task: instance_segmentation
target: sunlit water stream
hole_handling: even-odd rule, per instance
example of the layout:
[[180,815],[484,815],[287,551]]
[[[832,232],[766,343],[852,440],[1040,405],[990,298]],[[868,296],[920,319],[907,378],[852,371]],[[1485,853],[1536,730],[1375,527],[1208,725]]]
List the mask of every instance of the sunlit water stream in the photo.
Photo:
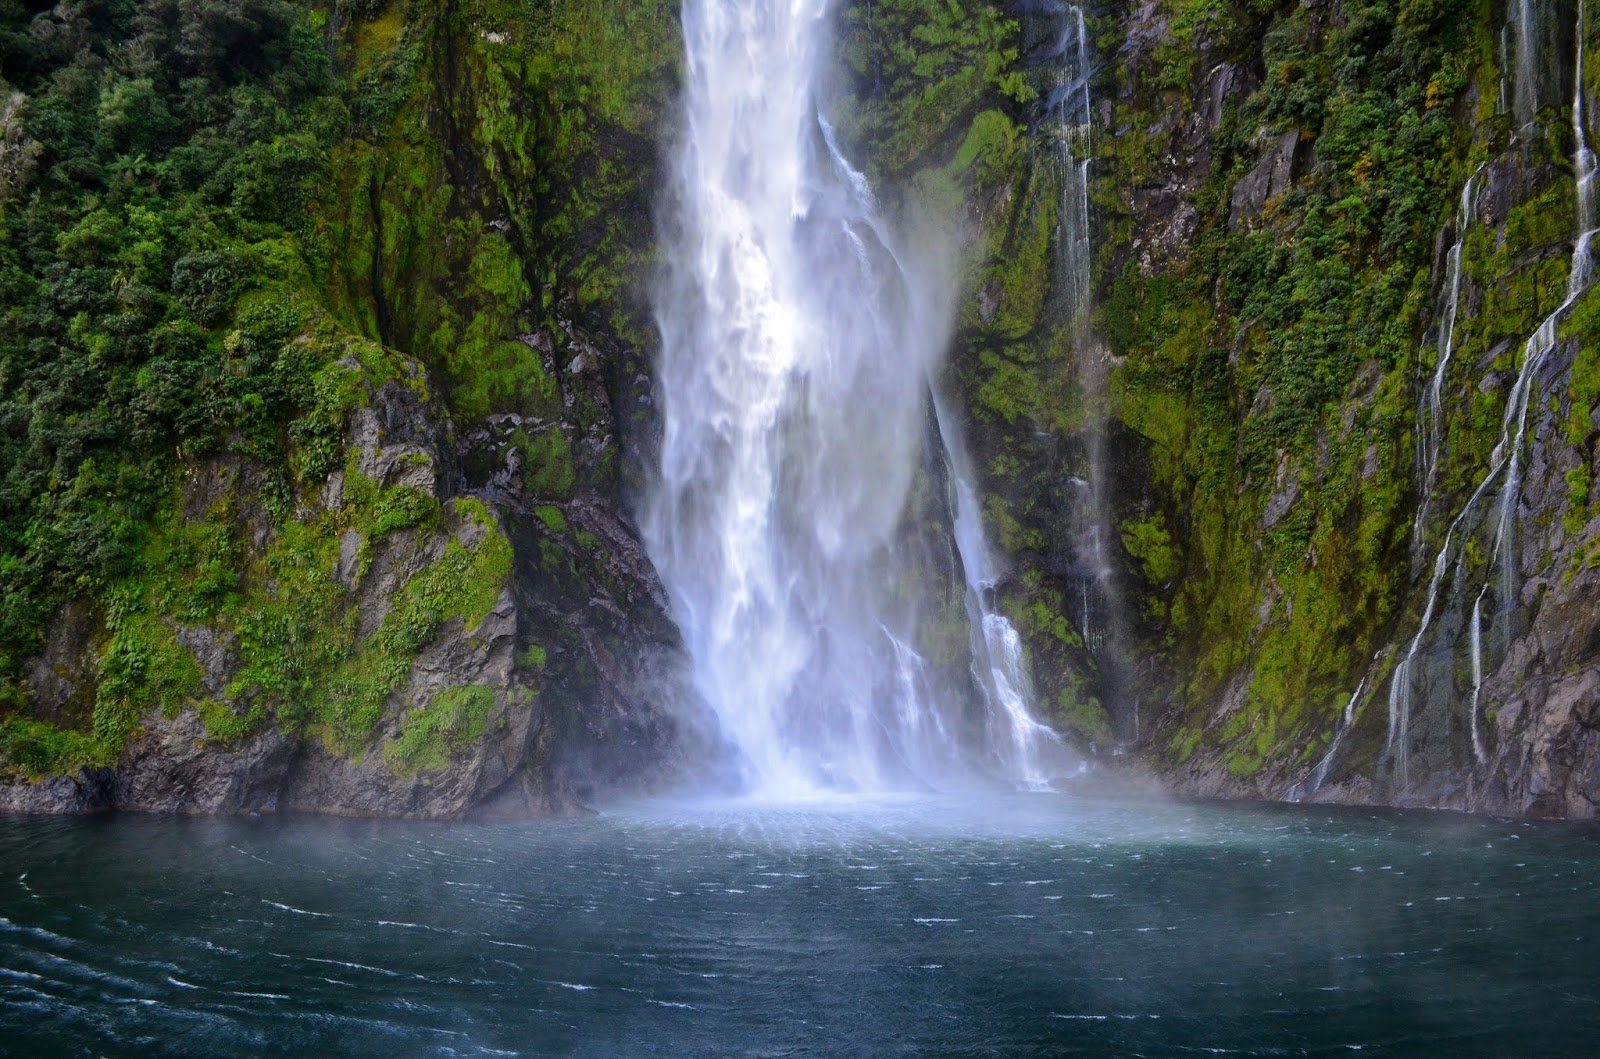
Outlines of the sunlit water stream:
[[557,822],[485,825],[129,817],[0,821],[0,1051],[109,1053],[605,1054],[1346,1054],[1587,1054],[1600,1030],[1600,837],[1593,829],[1311,808],[1226,807],[1023,795],[803,806],[647,805]]

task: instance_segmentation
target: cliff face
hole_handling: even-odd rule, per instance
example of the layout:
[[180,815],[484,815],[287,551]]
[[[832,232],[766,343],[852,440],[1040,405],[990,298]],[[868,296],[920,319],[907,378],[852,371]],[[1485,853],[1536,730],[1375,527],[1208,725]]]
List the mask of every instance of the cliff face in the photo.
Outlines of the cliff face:
[[[1118,417],[1149,443],[1156,469],[1138,503],[1183,530],[1177,589],[1150,586],[1165,612],[1172,698],[1145,742],[1155,762],[1185,788],[1236,796],[1296,797],[1588,817],[1600,792],[1594,759],[1592,582],[1593,312],[1578,234],[1595,223],[1579,207],[1572,161],[1590,132],[1572,123],[1579,34],[1590,35],[1575,6],[1541,6],[1525,35],[1494,5],[1325,5],[1267,14],[1245,38],[1201,25],[1190,40],[1189,81],[1209,93],[1216,119],[1158,134],[1158,156],[1207,160],[1149,199],[1154,224],[1133,216],[1134,233],[1193,223],[1189,252],[1161,263],[1137,238],[1111,250],[1102,322],[1127,359],[1118,372]],[[1137,112],[1163,55],[1153,29],[1121,54],[1118,105]],[[1200,369],[1211,357],[1216,402],[1190,390],[1180,417],[1159,406],[1173,391],[1148,373]],[[1152,306],[1150,296],[1176,280],[1177,306]],[[1147,9],[1129,23],[1135,32],[1160,17]],[[1161,202],[1175,191],[1198,214]]]
[[[150,2],[0,8],[0,387],[0,746],[4,807],[323,811],[430,816],[549,811],[618,787],[651,788],[704,760],[704,736],[661,590],[626,515],[653,457],[652,324],[644,307],[679,53],[676,6],[664,0],[410,3]],[[1586,215],[1574,165],[1591,131],[1572,119],[1577,84],[1600,84],[1577,4],[1540,0],[1525,22],[1482,0],[1139,1],[1098,9],[975,0],[841,2],[834,124],[903,225],[941,224],[959,252],[962,299],[944,386],[966,408],[992,535],[1009,560],[999,602],[1025,638],[1040,713],[1091,756],[1130,755],[1182,791],[1589,817],[1600,794],[1600,516],[1594,492],[1600,303],[1572,267]]]
[[[0,200],[14,329],[7,375],[10,419],[40,476],[9,491],[1,807],[38,810],[317,811],[428,817],[540,813],[570,807],[611,787],[648,787],[671,776],[691,739],[678,638],[624,508],[650,424],[640,293],[676,30],[666,5],[346,4],[81,5],[41,13],[5,11],[14,184]],[[39,383],[76,361],[92,367],[70,414],[99,421],[98,437],[68,454]],[[57,320],[67,283],[110,288],[67,330]],[[86,250],[38,234],[82,216],[99,226]],[[68,518],[85,486],[119,518]],[[134,261],[116,242],[139,223],[159,230]],[[138,146],[147,184],[108,173]],[[50,119],[74,103],[91,114],[86,132]],[[148,113],[118,118],[110,100],[138,92]],[[171,406],[150,410],[149,392],[171,377]],[[232,114],[207,108],[206,92],[231,100]],[[128,436],[120,423],[143,416],[145,431]],[[91,541],[65,546],[74,526]]]
[[[1031,637],[1040,688],[1060,689],[1057,720],[1090,737],[1081,702],[1105,707],[1117,739],[1178,789],[1232,797],[1302,798],[1590,817],[1600,789],[1595,767],[1593,615],[1594,297],[1588,292],[1575,157],[1592,133],[1572,120],[1581,31],[1585,85],[1593,85],[1589,26],[1574,5],[1536,5],[1526,34],[1492,4],[1322,3],[1290,5],[1135,4],[1088,20],[1093,51],[1093,300],[1090,332],[1047,307],[1029,277],[1060,277],[1064,180],[1039,147],[1002,165],[974,201],[981,238],[964,343],[955,361],[991,462],[994,514],[1015,561],[1011,603]],[[1096,513],[1110,548],[1110,577],[1086,569],[1084,529]],[[1022,11],[1018,39],[1046,41],[1062,15]],[[1007,112],[1040,145],[1051,115],[1027,102]]]

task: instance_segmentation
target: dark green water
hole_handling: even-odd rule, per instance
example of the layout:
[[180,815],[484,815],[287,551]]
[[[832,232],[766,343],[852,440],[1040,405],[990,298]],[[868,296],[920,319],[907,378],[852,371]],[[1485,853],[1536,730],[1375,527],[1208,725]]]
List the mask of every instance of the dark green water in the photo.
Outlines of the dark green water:
[[35,1053],[694,1054],[1293,1054],[1590,1055],[1600,1044],[1600,833],[1588,828],[1323,810],[1122,803],[1049,796],[789,808],[648,806],[559,823],[482,826],[330,821],[170,819],[0,820],[0,1051]]

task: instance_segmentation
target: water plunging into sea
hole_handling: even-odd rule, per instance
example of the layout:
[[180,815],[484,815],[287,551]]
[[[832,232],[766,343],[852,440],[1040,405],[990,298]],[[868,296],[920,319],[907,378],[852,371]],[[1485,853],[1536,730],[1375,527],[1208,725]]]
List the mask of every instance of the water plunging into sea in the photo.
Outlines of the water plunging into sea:
[[[818,100],[830,42],[830,0],[769,4],[687,0],[682,13],[687,56],[684,121],[664,227],[667,272],[656,293],[664,432],[659,480],[644,520],[645,536],[692,658],[697,690],[714,712],[749,790],[777,798],[946,784],[966,773],[997,772],[1015,784],[1042,785],[1055,738],[1031,718],[1016,631],[993,608],[988,555],[969,472],[947,414],[929,430],[931,381],[948,337],[953,292],[936,253],[904,254],[861,171],[847,158]],[[941,467],[955,478],[954,526],[972,626],[972,662],[958,682],[939,678],[927,660],[933,576],[906,548],[904,530],[913,483],[939,480]]]

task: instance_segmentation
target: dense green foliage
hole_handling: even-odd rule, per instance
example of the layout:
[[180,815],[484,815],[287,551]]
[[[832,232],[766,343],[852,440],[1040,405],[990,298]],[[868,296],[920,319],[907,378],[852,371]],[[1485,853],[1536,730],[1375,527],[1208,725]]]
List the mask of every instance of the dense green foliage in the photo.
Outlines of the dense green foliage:
[[19,658],[37,649],[43,622],[57,600],[106,590],[130,572],[152,518],[167,498],[174,459],[231,450],[281,469],[286,463],[286,424],[304,400],[316,362],[295,338],[306,316],[293,294],[308,272],[301,237],[311,232],[307,198],[327,167],[326,142],[345,118],[331,87],[326,51],[303,10],[282,0],[164,0],[63,4],[39,14],[12,0],[0,6],[0,94],[11,94],[5,138],[21,145],[0,198],[0,501],[0,679],[9,679]]
[[[236,742],[269,721],[359,755],[390,695],[405,687],[413,659],[453,617],[475,625],[510,576],[511,548],[481,504],[472,533],[427,491],[363,481],[346,449],[346,416],[394,381],[466,424],[503,411],[535,416],[514,444],[534,495],[560,503],[584,483],[615,483],[616,460],[581,467],[572,442],[607,412],[584,393],[564,393],[552,373],[574,328],[635,334],[638,271],[648,260],[648,196],[676,49],[673,6],[660,0],[594,5],[573,0],[472,0],[456,3],[253,0],[90,0],[54,5],[0,2],[0,530],[0,755],[30,775],[111,761],[150,710],[195,709],[212,739]],[[391,538],[449,533],[444,553],[404,585],[381,628],[361,635],[351,586],[334,577],[343,532],[359,535],[358,578]],[[92,603],[75,635],[99,655],[88,702],[37,716],[22,672],[65,602]],[[207,692],[180,633],[203,625],[238,652],[233,684]],[[186,484],[232,474],[225,501],[203,513],[183,508]],[[316,491],[342,471],[342,501],[324,509]],[[517,336],[543,334],[546,357]]]
[[[1300,747],[1336,708],[1352,671],[1369,657],[1401,597],[1411,476],[1412,377],[1422,338],[1435,233],[1448,214],[1466,144],[1453,108],[1470,70],[1491,42],[1468,2],[1450,4],[1349,3],[1328,14],[1300,7],[1255,13],[1254,29],[1187,53],[1188,64],[1259,54],[1266,72],[1262,87],[1222,116],[1211,179],[1195,198],[1202,217],[1187,276],[1144,278],[1130,261],[1113,280],[1100,318],[1112,349],[1130,356],[1117,381],[1124,421],[1151,440],[1158,502],[1189,542],[1186,578],[1171,600],[1170,625],[1179,640],[1196,711],[1171,745],[1191,749],[1216,696],[1243,666],[1252,670],[1247,707],[1208,737],[1222,745],[1249,735],[1229,767],[1248,775],[1282,742]],[[1241,222],[1229,191],[1258,163],[1266,137],[1297,133],[1294,164],[1305,170],[1256,223]],[[1264,514],[1270,497],[1293,489],[1302,497],[1270,520]],[[1174,48],[1164,59],[1181,65],[1185,52]]]

